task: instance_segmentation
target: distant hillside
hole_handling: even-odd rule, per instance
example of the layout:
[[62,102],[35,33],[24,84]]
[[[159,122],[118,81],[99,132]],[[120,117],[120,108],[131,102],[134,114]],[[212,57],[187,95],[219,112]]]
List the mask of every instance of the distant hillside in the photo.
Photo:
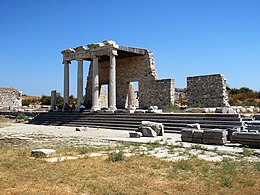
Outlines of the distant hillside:
[[246,87],[243,87],[239,89],[235,88],[228,89],[229,97],[229,102],[231,106],[253,106],[260,107],[260,92],[254,91],[253,90]]
[[24,95],[22,97],[22,105],[24,106],[28,106],[30,104],[41,104],[41,97],[34,96],[30,96]]

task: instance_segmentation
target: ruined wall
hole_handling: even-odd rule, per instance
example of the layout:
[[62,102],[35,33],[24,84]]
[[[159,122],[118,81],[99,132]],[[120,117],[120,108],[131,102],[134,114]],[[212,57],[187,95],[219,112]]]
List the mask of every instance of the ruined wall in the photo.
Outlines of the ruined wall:
[[12,110],[16,108],[20,108],[22,105],[22,94],[18,91],[16,89],[10,88],[0,88],[0,109],[7,110]]
[[[139,101],[139,107],[143,108],[152,105],[156,105],[160,103],[160,105],[170,103],[167,101],[172,101],[173,96],[169,93],[164,92],[163,90],[167,91],[170,89],[164,89],[166,86],[169,87],[173,85],[163,83],[166,81],[160,82],[153,82],[159,79],[158,78],[155,68],[155,64],[154,59],[152,53],[149,52],[143,55],[121,59],[116,59],[116,84],[117,108],[125,108],[127,104],[128,83],[139,81],[139,95],[141,92],[142,97]],[[108,84],[109,80],[109,60],[104,62],[99,62],[99,73],[100,85],[104,84]],[[90,65],[88,79],[87,77],[86,98],[86,104],[91,108],[92,96],[92,62]],[[148,100],[151,96],[151,94],[157,93],[156,90],[161,90],[165,97],[163,98],[159,96],[154,96],[154,99]],[[158,86],[154,89],[153,85]],[[149,88],[153,88],[154,92],[150,89]],[[165,96],[169,94],[169,98]],[[158,99],[162,99],[160,102]],[[149,101],[150,105],[147,105]]]
[[157,106],[160,108],[170,103],[174,104],[174,80],[172,79],[162,79],[164,80],[147,81],[141,82],[139,86],[140,90],[139,95],[139,103],[141,108],[147,108],[150,106]]
[[228,97],[226,89],[226,80],[224,79],[224,75],[220,74],[215,74],[211,75],[207,75],[199,76],[187,77],[187,87],[188,105],[191,106],[198,105],[206,107],[224,107],[229,106],[228,101]]
[[187,88],[175,88],[175,100],[182,98],[186,98],[187,94]]

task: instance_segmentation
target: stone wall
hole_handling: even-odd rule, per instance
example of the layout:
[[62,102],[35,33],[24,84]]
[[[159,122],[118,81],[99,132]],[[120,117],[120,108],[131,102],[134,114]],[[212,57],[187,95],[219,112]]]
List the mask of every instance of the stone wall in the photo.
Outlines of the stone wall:
[[150,106],[157,106],[160,108],[170,103],[174,104],[174,80],[172,79],[165,79],[161,80],[149,81],[141,82],[139,86],[140,90],[139,95],[139,103],[141,108],[147,108]]
[[[138,82],[139,86],[139,107],[142,108],[148,107],[152,105],[160,107],[174,101],[174,89],[173,80],[170,79],[166,80],[159,80],[155,68],[155,63],[152,52],[148,52],[144,55],[137,56],[120,59],[116,59],[116,100],[117,108],[125,108],[127,105],[127,98],[128,86],[129,82]],[[103,62],[99,62],[99,73],[100,85],[104,84],[108,84],[109,80],[109,61],[105,61]],[[91,108],[92,96],[92,64],[91,62],[87,79],[86,96],[86,101],[87,107]]]
[[175,100],[182,98],[186,98],[187,94],[187,88],[175,88]]
[[224,79],[224,75],[220,74],[213,74],[211,75],[195,76],[191,77],[187,77],[187,90],[188,102],[188,106],[194,106],[194,105],[206,107],[228,107],[229,105],[228,101],[228,97],[226,89],[226,80]]
[[22,106],[22,95],[18,90],[11,88],[0,88],[0,109],[3,110],[11,110],[19,108]]

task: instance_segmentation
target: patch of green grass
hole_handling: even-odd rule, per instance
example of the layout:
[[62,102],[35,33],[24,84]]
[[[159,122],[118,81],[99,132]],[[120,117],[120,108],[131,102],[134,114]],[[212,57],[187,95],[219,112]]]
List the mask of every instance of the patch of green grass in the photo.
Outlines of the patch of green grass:
[[243,155],[247,157],[254,155],[254,153],[251,149],[245,148],[243,148]]
[[202,150],[206,150],[206,148],[202,145],[198,144],[195,144],[191,145],[190,149],[191,147],[191,149]]
[[157,148],[161,147],[161,145],[159,141],[154,141],[156,142],[148,143],[146,146],[148,150],[153,150]]
[[29,119],[28,115],[27,117],[24,113],[19,112],[16,118],[16,120],[28,121],[27,120]]
[[220,183],[221,181],[221,186],[224,187],[232,187],[233,181],[234,181],[232,177],[224,175],[222,175],[221,178]]
[[176,149],[178,148],[182,148],[181,147],[180,145],[167,145],[168,151],[170,154],[176,153]]
[[121,161],[124,159],[124,154],[122,150],[118,150],[120,151],[113,151],[108,153],[108,161],[114,162]]
[[229,158],[223,158],[223,160],[221,164],[221,171],[225,174],[236,174],[237,172],[236,163],[234,162],[235,161]]
[[249,179],[245,179],[247,180],[242,180],[240,183],[244,185],[242,186],[249,187],[255,186],[256,182],[255,180]]
[[260,171],[260,162],[255,162],[255,167],[257,171]]

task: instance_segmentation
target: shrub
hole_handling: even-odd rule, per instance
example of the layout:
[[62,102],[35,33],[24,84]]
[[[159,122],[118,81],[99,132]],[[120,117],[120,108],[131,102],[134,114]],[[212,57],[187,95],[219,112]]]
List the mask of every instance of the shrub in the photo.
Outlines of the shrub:
[[20,120],[27,121],[29,117],[27,116],[23,113],[19,112],[16,118],[16,120]]
[[179,106],[175,104],[170,103],[168,104],[167,105],[163,107],[163,112],[172,112],[178,110],[179,112],[180,108]]
[[108,153],[108,160],[112,162],[122,161],[124,158],[124,154],[122,150],[118,151],[115,151]]
[[224,175],[222,176],[221,177],[221,185],[224,187],[232,187],[233,182],[233,178],[232,178],[229,176]]
[[255,153],[253,151],[247,148],[243,148],[243,155],[247,157],[251,156]]

